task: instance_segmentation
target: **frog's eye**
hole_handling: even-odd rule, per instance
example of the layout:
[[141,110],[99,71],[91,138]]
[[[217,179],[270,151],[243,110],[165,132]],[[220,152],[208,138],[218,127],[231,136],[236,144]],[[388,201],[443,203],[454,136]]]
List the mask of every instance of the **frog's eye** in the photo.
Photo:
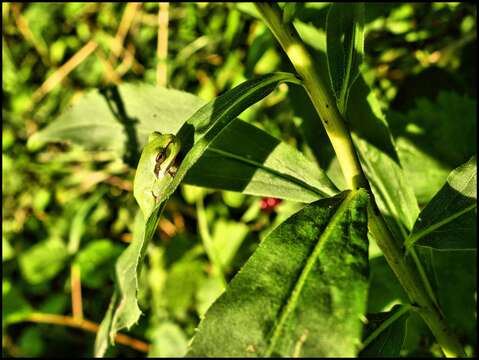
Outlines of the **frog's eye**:
[[160,151],[157,155],[155,159],[155,160],[157,163],[161,163],[165,160],[166,156],[165,151]]

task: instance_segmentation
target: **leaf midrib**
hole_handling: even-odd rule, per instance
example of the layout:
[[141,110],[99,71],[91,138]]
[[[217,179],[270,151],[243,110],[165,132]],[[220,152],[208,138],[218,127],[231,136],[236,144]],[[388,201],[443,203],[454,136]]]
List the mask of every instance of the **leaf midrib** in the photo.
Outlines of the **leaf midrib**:
[[318,240],[313,251],[308,258],[306,263],[295,285],[290,294],[286,304],[280,312],[279,319],[275,324],[271,332],[270,344],[264,354],[265,357],[270,357],[275,347],[286,320],[296,306],[301,292],[312,269],[324,246],[331,234],[336,228],[338,222],[358,193],[357,191],[352,190],[343,201],[331,218],[328,224]]

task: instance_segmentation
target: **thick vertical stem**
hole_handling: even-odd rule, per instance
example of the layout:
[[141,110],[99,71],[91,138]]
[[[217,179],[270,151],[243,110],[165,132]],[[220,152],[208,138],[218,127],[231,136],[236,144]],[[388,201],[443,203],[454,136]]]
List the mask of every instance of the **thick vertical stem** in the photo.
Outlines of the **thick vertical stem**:
[[[264,3],[256,3],[257,8],[268,26],[288,56],[296,70],[303,80],[303,85],[322,121],[336,154],[347,183],[350,188],[365,187],[369,189],[369,185],[360,165],[349,131],[346,127],[333,97],[314,69],[312,58],[303,44],[294,27],[290,24],[283,23],[280,9],[276,4]],[[392,236],[384,220],[379,212],[373,209],[376,206],[372,198],[372,207],[370,208],[368,226],[384,256],[417,310],[432,331],[447,357],[464,356],[464,352],[462,346],[450,330],[436,305],[429,295],[415,266],[404,257],[400,248]]]

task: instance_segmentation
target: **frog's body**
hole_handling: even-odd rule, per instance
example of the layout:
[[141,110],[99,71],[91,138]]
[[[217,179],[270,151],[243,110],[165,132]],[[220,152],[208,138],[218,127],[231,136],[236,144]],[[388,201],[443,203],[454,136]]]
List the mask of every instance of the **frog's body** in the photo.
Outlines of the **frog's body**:
[[157,203],[161,198],[166,187],[176,171],[176,164],[177,156],[180,150],[180,142],[173,134],[161,134],[158,132],[153,132],[149,137],[147,145],[143,149],[138,165],[134,181],[134,195],[145,217],[149,216]]

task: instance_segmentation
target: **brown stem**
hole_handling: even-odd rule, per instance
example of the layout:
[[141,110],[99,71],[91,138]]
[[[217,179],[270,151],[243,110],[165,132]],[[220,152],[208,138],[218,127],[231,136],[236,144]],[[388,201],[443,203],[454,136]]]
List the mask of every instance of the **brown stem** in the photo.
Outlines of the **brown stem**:
[[[54,314],[36,313],[32,313],[21,320],[23,321],[60,325],[83,330],[95,333],[98,331],[99,325],[91,321],[84,319],[78,319],[68,316]],[[150,345],[147,343],[123,334],[116,334],[115,340],[119,343],[144,353],[148,353]]]

